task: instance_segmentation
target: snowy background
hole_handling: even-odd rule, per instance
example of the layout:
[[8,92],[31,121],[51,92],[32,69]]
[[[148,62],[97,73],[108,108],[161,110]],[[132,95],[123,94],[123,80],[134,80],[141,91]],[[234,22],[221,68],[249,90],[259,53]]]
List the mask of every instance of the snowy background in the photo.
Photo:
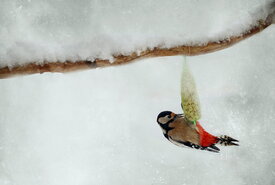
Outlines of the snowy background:
[[[0,185],[150,185],[233,185],[275,185],[275,179],[275,33],[274,25],[257,35],[228,49],[210,54],[186,58],[196,80],[202,107],[202,125],[213,134],[227,134],[240,140],[241,147],[222,147],[220,154],[181,148],[173,145],[165,139],[156,121],[157,114],[165,109],[180,113],[180,81],[182,56],[147,59],[128,65],[67,74],[39,74],[0,80]],[[171,40],[175,39],[171,33],[177,29],[173,25],[181,27],[180,20],[172,20],[168,17],[182,15],[182,21],[187,15],[181,9],[188,10],[191,15],[189,25],[184,32],[189,39],[193,37],[189,31],[194,31],[194,37],[199,38],[199,31],[204,26],[202,36],[209,37],[216,32],[222,31],[229,23],[223,20],[236,20],[236,16],[247,15],[248,10],[258,5],[260,1],[240,1],[236,2],[216,1],[165,1],[158,3],[151,1],[121,1],[117,4],[109,1],[91,1],[98,8],[94,8],[86,1],[11,1],[1,1],[0,21],[2,26],[0,33],[0,56],[2,64],[14,65],[16,61],[22,63],[33,59],[87,57],[92,56],[89,45],[93,40],[87,38],[90,32],[91,38],[103,33],[110,37],[98,37],[99,48],[103,49],[102,54],[108,56],[123,36],[121,47],[124,52],[144,46],[147,38],[157,33],[165,41],[164,37],[170,34]],[[209,22],[198,25],[193,23],[202,19]],[[153,38],[146,44],[151,44],[162,39]],[[134,32],[138,37],[132,38]],[[147,24],[147,30],[142,33]],[[152,26],[155,21],[158,25]],[[103,25],[98,23],[105,21]]]

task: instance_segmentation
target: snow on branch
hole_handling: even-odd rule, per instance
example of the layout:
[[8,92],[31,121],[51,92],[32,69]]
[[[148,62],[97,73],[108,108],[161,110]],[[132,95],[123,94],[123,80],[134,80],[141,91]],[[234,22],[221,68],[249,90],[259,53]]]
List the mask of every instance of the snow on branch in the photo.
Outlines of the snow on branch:
[[32,62],[22,65],[13,66],[13,67],[8,66],[0,68],[0,78],[4,78],[11,77],[16,75],[31,74],[49,72],[60,72],[62,73],[75,71],[79,70],[92,69],[100,67],[114,66],[119,65],[126,64],[130,63],[139,59],[151,57],[170,56],[181,55],[192,56],[204,54],[224,49],[229,47],[263,30],[275,22],[275,3],[273,2],[264,10],[266,14],[264,19],[259,17],[257,22],[252,25],[254,26],[249,25],[242,33],[228,37],[229,36],[220,37],[216,40],[211,40],[205,43],[191,44],[189,45],[187,44],[169,48],[161,46],[152,48],[137,52],[132,52],[131,54],[127,55],[118,54],[113,56],[113,60],[106,60],[98,58],[94,60],[83,60],[73,61],[57,62],[45,61],[42,63]]

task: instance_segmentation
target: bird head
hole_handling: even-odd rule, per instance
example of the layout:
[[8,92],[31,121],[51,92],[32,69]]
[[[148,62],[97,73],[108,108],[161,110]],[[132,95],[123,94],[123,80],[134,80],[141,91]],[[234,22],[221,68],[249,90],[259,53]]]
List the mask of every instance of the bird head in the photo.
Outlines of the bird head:
[[157,122],[161,125],[167,124],[173,121],[174,121],[177,116],[178,115],[170,111],[164,111],[160,113],[159,114],[157,118]]

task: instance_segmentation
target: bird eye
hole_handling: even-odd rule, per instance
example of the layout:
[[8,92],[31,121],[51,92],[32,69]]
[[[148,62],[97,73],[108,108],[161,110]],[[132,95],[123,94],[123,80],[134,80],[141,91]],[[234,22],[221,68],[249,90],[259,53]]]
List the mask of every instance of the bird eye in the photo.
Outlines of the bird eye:
[[168,115],[169,120],[171,117],[171,115]]

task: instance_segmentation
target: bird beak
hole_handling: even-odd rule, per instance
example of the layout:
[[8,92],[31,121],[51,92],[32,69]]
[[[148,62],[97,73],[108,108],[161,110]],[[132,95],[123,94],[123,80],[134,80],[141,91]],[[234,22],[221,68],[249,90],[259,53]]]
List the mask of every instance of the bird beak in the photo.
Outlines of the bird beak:
[[176,117],[183,117],[183,114],[177,114]]

